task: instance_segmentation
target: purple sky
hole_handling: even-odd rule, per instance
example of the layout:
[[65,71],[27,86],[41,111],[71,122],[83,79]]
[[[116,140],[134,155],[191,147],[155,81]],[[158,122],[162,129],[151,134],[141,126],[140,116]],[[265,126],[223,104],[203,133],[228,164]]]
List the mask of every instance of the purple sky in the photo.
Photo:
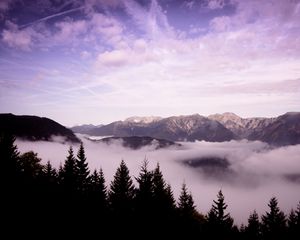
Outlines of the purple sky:
[[230,111],[245,117],[256,116],[276,116],[289,111],[300,111],[300,0],[294,0],[187,0],[53,0],[0,0],[0,112],[46,116],[68,126],[83,123],[105,123],[135,115],[155,115],[166,116],[198,113],[205,115]]

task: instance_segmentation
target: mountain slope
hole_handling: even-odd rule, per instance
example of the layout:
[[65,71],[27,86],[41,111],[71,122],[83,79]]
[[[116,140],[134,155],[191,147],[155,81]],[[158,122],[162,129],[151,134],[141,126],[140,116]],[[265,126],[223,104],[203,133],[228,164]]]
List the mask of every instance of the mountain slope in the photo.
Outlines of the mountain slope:
[[97,126],[90,124],[84,124],[82,125],[75,126],[71,128],[70,129],[74,132],[84,134],[89,134],[89,132],[98,127],[104,126],[102,125],[97,125]]
[[230,130],[226,129],[223,125],[216,121],[211,120],[198,114],[193,115],[185,116],[176,116],[163,119],[152,124],[150,131],[150,136],[167,139],[173,141],[189,141],[202,140],[214,142],[219,142],[226,141],[230,140],[234,138],[234,134]]
[[203,140],[213,142],[218,142],[227,141],[235,139],[243,139],[264,141],[270,144],[279,146],[284,145],[289,145],[300,144],[299,131],[300,133],[300,113],[287,113],[276,118],[242,118],[235,114],[226,112],[228,113],[216,114],[205,117],[198,114],[183,116],[175,116],[166,118],[154,117],[132,117],[122,121],[113,122],[109,124],[99,127],[89,128],[85,133],[90,135],[99,136],[113,136],[117,137],[140,136],[147,136],[174,141],[188,141]]
[[280,116],[267,126],[261,131],[258,131],[251,134],[248,139],[251,140],[260,140],[268,143],[274,145],[278,146],[291,145],[300,144],[300,113],[296,112],[291,112]]
[[227,113],[220,114],[216,114],[208,116],[209,119],[212,119],[217,121],[224,125],[227,129],[229,129],[235,134],[237,138],[241,139],[246,138],[246,139],[251,135],[261,131],[275,120],[275,118],[242,118],[237,115],[233,113],[225,112]]
[[202,140],[216,142],[227,141],[234,138],[234,134],[217,121],[211,120],[198,114],[193,115],[172,117],[160,119],[156,119],[152,121],[127,121],[129,120],[115,122],[96,128],[90,130],[86,133],[96,136],[114,136],[118,137],[141,136],[147,136],[155,138],[164,139],[171,141],[189,141]]
[[18,137],[34,141],[39,140],[43,140],[50,141],[53,136],[59,136],[63,137],[68,141],[75,142],[79,142],[79,140],[72,131],[52,120],[47,118],[43,118],[35,116],[25,116],[27,115],[19,116],[11,114],[0,114],[0,133],[6,132],[14,135]]

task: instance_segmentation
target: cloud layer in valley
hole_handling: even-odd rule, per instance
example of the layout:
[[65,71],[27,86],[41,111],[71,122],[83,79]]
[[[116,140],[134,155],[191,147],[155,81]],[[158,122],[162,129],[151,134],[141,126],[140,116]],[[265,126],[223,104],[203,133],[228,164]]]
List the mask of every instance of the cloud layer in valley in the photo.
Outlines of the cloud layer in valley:
[[[267,203],[272,196],[277,196],[281,207],[287,214],[292,207],[296,207],[297,203],[300,199],[299,187],[300,169],[300,145],[291,146],[273,149],[262,142],[234,141],[219,143],[198,142],[192,143],[182,143],[182,147],[173,147],[165,149],[154,150],[154,146],[145,147],[138,150],[132,150],[122,147],[121,143],[117,142],[108,146],[106,144],[89,141],[81,136],[84,144],[89,165],[91,170],[103,168],[108,186],[122,158],[124,159],[130,170],[131,176],[138,176],[140,166],[146,157],[149,162],[149,168],[152,169],[159,163],[167,182],[171,184],[177,199],[182,183],[185,182],[193,194],[198,210],[204,214],[208,211],[219,189],[222,189],[229,204],[228,209],[238,224],[245,223],[250,212],[255,209],[262,215],[267,209]],[[18,140],[17,145],[21,152],[32,150],[38,153],[44,163],[49,160],[56,167],[64,163],[69,145],[58,142],[31,142]],[[219,168],[213,172],[207,172],[207,168],[191,167],[183,162],[187,160],[208,158],[213,157],[220,159],[227,159],[229,164],[227,169]],[[73,149],[78,150],[76,144]]]

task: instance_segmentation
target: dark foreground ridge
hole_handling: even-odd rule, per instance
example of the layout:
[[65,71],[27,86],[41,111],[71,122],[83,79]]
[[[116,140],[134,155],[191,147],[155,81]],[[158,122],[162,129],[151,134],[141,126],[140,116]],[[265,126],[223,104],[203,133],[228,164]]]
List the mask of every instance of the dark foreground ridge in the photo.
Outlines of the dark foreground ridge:
[[[2,223],[3,235],[8,232],[11,240],[18,236],[24,239],[28,236],[39,239],[65,237],[81,237],[88,240],[91,236],[107,239],[113,239],[117,237],[135,239],[157,239],[161,238],[200,239],[259,239],[263,240],[300,239],[300,201],[295,211],[291,210],[288,216],[281,211],[276,198],[272,197],[268,204],[269,210],[260,217],[255,211],[250,215],[247,224],[239,227],[234,224],[234,220],[226,210],[227,206],[224,195],[220,189],[209,212],[205,214],[197,212],[192,195],[185,184],[182,185],[180,198],[176,201],[173,195],[171,186],[167,184],[158,164],[154,170],[149,170],[145,160],[141,167],[139,175],[135,177],[137,185],[133,185],[133,180],[124,161],[122,160],[111,182],[107,186],[102,168],[91,173],[89,169],[83,145],[81,145],[76,155],[70,146],[66,159],[57,171],[49,162],[45,165],[41,164],[41,159],[32,151],[20,154],[11,135],[0,135],[1,174],[3,185],[1,195],[3,200]],[[193,162],[198,166],[207,166],[207,159]],[[217,159],[214,164],[219,165],[227,164]]]
[[0,114],[0,133],[4,133],[4,132],[15,135],[17,137],[33,141],[43,140],[46,141],[51,141],[53,136],[57,136],[61,137],[65,139],[65,141],[75,142],[80,143],[79,139],[76,137],[72,131],[58,123],[52,120],[47,118],[43,118],[35,116],[26,116],[28,115],[19,116],[11,114]]

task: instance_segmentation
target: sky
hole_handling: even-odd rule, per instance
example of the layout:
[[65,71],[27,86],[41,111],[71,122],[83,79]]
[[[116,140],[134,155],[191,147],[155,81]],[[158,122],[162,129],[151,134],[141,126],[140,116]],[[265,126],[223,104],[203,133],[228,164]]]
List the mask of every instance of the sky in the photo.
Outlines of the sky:
[[233,112],[243,117],[263,116],[268,117],[278,116],[288,111],[300,111],[300,0],[173,0],[0,0],[0,112],[42,116],[51,118],[67,126],[85,123],[100,124],[122,119],[132,116],[158,116],[185,115],[197,113],[205,116],[213,113]]

